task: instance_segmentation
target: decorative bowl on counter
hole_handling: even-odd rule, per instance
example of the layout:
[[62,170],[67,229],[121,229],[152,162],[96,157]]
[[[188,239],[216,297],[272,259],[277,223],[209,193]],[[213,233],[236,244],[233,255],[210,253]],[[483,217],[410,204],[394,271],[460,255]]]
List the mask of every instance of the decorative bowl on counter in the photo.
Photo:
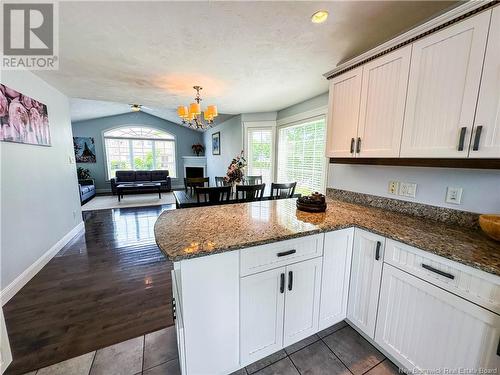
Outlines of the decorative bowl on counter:
[[327,206],[326,204],[326,200],[324,195],[316,192],[308,196],[303,196],[298,198],[296,202],[297,209],[302,211],[315,213],[316,212],[324,212]]
[[490,237],[500,242],[500,215],[488,214],[484,214],[479,216],[479,223],[482,230]]

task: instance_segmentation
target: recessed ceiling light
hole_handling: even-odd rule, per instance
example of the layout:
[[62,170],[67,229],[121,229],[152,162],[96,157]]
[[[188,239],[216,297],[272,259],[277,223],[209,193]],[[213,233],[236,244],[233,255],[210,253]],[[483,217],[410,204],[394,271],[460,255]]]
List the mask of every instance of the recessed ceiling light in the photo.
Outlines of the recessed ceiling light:
[[311,16],[311,21],[314,23],[321,23],[325,22],[328,17],[329,14],[328,11],[324,10],[320,10],[316,12]]

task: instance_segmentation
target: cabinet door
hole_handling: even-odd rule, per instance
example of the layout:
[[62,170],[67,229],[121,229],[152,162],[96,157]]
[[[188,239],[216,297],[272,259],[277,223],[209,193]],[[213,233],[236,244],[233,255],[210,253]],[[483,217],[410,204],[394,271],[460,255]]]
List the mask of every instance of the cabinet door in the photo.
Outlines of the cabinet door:
[[184,326],[183,321],[181,301],[176,272],[177,271],[173,270],[171,272],[172,281],[173,307],[174,322],[175,324],[177,344],[179,357],[179,363],[181,371],[181,374],[186,374],[185,348],[184,333]]
[[500,158],[500,7],[495,7],[492,12],[492,16],[483,70],[473,137],[471,143],[469,157],[476,158],[488,157],[489,158]]
[[451,373],[458,369],[494,369],[500,367],[500,358],[497,354],[500,330],[500,316],[493,313],[385,263],[381,289],[375,341],[383,348],[401,362],[405,367],[419,371],[426,369],[447,369]]
[[319,331],[345,319],[347,312],[347,305],[352,255],[352,250],[354,229],[352,228],[331,232],[325,234],[321,286],[321,294],[319,324]]
[[354,142],[357,136],[357,131],[361,91],[362,71],[362,67],[354,69],[330,80],[327,137],[327,157],[353,157],[355,149]]
[[409,45],[368,63],[363,66],[362,90],[358,131],[359,142],[358,149],[358,157],[399,157],[400,149],[409,72],[410,68],[411,46]]
[[406,110],[400,157],[451,157],[463,158],[467,157],[480,81],[491,11],[486,11],[442,30],[418,41],[413,44]]
[[285,267],[279,268],[248,276],[241,278],[240,285],[241,300],[240,305],[241,365],[245,365],[253,362],[281,349],[283,345],[283,327],[285,280]]
[[385,238],[366,231],[355,229],[353,252],[351,270],[347,317],[352,323],[370,337],[374,337],[377,308],[379,293],[382,268]]
[[284,346],[288,346],[317,332],[318,327],[320,292],[322,257],[313,259],[297,263],[286,267],[286,273],[287,279],[285,303],[284,338]]
[[0,306],[0,373],[4,373],[12,361],[12,355],[6,328],[5,321],[2,308]]

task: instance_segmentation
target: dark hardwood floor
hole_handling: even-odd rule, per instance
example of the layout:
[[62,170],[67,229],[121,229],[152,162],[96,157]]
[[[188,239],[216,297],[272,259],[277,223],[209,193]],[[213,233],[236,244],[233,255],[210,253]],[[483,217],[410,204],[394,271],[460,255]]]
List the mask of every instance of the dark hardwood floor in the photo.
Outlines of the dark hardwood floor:
[[169,205],[150,207],[93,211],[84,213],[85,233],[78,236],[62,250],[17,294],[3,307],[14,360],[7,372],[8,375],[17,375],[46,366],[172,325],[171,292],[171,275],[172,263],[166,260],[154,242],[153,224],[161,211],[175,207]]

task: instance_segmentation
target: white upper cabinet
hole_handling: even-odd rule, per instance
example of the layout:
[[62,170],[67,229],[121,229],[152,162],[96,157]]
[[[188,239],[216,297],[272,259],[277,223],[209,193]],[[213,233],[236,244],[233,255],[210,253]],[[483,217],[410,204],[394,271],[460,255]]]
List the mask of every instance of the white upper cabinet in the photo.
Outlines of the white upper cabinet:
[[435,157],[466,158],[468,154],[480,82],[491,11],[486,11],[428,36],[414,43],[413,46],[402,142],[400,157]]
[[361,103],[358,130],[357,157],[399,157],[401,138],[403,126],[405,105],[410,65],[411,46],[406,46],[363,65]]
[[330,81],[329,96],[329,108],[326,152],[328,157],[351,157],[355,155],[355,142],[357,135],[357,128],[359,116],[359,110],[361,91],[362,74],[363,68],[354,69],[334,78]]
[[469,157],[474,158],[500,158],[500,6],[493,9],[484,64],[474,129],[473,135],[470,147]]

